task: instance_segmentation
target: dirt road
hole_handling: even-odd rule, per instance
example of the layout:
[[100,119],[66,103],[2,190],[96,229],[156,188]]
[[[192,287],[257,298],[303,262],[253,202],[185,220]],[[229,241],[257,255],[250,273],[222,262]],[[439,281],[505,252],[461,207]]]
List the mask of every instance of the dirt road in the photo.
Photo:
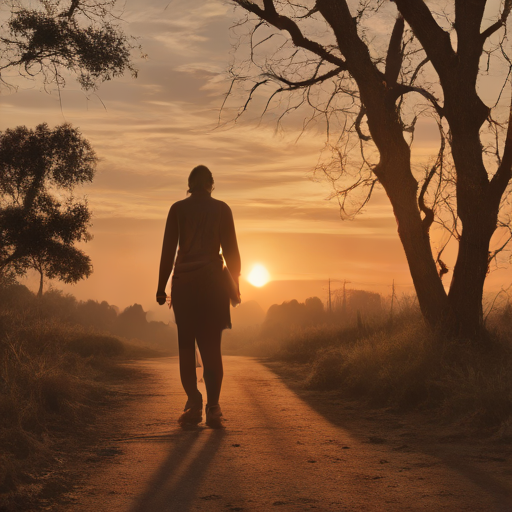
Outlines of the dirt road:
[[473,512],[512,511],[512,475],[508,457],[493,454],[485,456],[475,448],[462,455],[451,445],[435,445],[416,440],[414,431],[392,418],[385,420],[379,415],[358,419],[356,411],[334,404],[330,407],[341,421],[330,421],[298,396],[269,368],[250,358],[226,357],[225,362],[225,379],[221,402],[226,420],[226,429],[215,431],[202,425],[190,430],[181,430],[175,422],[185,402],[179,381],[177,358],[168,358],[137,363],[153,376],[147,381],[133,383],[131,406],[118,412],[116,420],[123,423],[124,435],[109,440],[87,459],[89,478],[68,495],[68,504],[56,510],[70,512],[302,511],[314,509],[321,511],[469,511]]

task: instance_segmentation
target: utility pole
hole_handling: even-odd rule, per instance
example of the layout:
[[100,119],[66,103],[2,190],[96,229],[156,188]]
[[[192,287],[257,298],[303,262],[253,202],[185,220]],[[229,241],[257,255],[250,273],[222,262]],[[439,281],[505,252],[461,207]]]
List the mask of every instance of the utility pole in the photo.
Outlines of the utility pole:
[[329,313],[332,313],[332,309],[331,294],[331,281],[329,277],[328,286],[328,297]]

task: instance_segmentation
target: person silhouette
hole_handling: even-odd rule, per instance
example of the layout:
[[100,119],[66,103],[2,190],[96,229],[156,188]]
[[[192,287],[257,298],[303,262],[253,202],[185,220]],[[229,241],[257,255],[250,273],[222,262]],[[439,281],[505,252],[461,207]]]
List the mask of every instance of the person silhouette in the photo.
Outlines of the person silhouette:
[[170,209],[165,229],[160,265],[156,301],[162,306],[166,301],[166,287],[172,271],[171,290],[171,300],[178,331],[180,378],[188,398],[183,413],[178,419],[179,425],[196,424],[202,422],[203,398],[197,387],[195,347],[196,341],[203,363],[204,371],[203,376],[207,393],[206,424],[213,428],[221,428],[224,423],[219,401],[223,377],[223,365],[221,351],[222,330],[231,328],[230,307],[230,297],[223,274],[223,259],[239,292],[239,281],[241,262],[231,209],[227,204],[211,197],[214,186],[214,180],[211,172],[205,165],[199,165],[192,170],[188,179],[188,197],[173,204]]

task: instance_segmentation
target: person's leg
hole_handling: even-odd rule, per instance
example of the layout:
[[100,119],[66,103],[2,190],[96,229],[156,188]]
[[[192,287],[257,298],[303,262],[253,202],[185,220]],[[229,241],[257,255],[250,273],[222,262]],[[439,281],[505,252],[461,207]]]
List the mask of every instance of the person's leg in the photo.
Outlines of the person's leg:
[[195,405],[202,405],[202,396],[197,387],[196,367],[195,346],[195,341],[196,337],[193,330],[184,326],[178,326],[179,361],[181,382],[188,398],[187,405],[185,408]]
[[221,352],[221,344],[222,330],[218,329],[203,330],[197,333],[197,343],[200,351],[203,364],[203,376],[205,383],[207,394],[207,403],[209,407],[218,405],[221,389],[223,377],[223,366]]

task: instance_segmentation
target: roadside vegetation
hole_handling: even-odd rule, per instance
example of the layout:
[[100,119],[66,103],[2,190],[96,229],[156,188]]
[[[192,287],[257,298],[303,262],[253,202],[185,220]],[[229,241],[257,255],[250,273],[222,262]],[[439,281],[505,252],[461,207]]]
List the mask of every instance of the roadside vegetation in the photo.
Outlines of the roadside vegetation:
[[390,315],[390,301],[369,292],[354,291],[346,296],[344,310],[339,302],[330,312],[317,307],[314,314],[307,301],[303,304],[293,301],[271,307],[258,330],[239,337],[239,353],[270,358],[298,369],[306,389],[335,390],[347,399],[355,400],[373,407],[386,407],[401,411],[424,410],[441,421],[458,422],[487,435],[498,433],[504,438],[512,435],[508,428],[512,419],[512,306],[506,301],[487,318],[487,332],[478,340],[450,338],[440,332],[431,331],[425,324],[416,302],[407,296],[394,301],[394,312]]
[[[0,511],[28,510],[34,505],[67,489],[54,489],[56,482],[50,475],[64,457],[83,448],[97,438],[97,419],[101,418],[122,401],[118,389],[126,379],[141,378],[142,374],[124,363],[131,359],[162,356],[163,352],[148,347],[140,340],[119,337],[86,322],[83,308],[94,309],[91,304],[81,303],[72,297],[49,291],[41,297],[37,297],[23,286],[15,285],[0,289]],[[102,320],[99,314],[95,320]]]

